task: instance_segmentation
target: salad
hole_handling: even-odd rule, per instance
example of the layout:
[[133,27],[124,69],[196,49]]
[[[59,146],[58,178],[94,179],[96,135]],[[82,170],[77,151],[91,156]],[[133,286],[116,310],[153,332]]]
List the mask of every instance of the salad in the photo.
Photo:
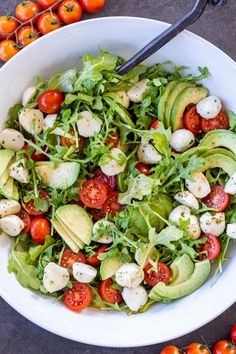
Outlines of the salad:
[[81,71],[74,68],[62,72],[45,81],[37,76],[35,86],[27,88],[22,95],[22,102],[10,108],[6,126],[0,133],[0,195],[0,229],[14,239],[8,267],[9,272],[13,272],[21,285],[62,301],[69,309],[79,312],[88,307],[93,307],[103,310],[117,310],[129,313],[144,312],[154,303],[169,302],[190,294],[204,284],[210,274],[212,262],[216,263],[215,274],[221,272],[230,240],[236,238],[236,213],[235,209],[236,179],[236,116],[225,108],[219,98],[211,95],[201,83],[209,74],[207,68],[199,68],[199,75],[184,74],[186,67],[175,67],[169,62],[148,67],[141,64],[124,76],[119,76],[115,70],[125,60],[107,52],[102,52],[96,57],[85,54]]

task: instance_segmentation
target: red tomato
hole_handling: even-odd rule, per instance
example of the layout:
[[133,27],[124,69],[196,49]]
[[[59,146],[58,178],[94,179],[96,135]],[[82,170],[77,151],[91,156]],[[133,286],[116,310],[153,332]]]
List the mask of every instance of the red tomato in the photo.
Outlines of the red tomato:
[[221,250],[221,245],[218,239],[214,235],[210,234],[202,234],[201,237],[207,238],[207,241],[203,244],[200,245],[199,250],[200,251],[206,251],[206,254],[202,254],[200,258],[201,258],[201,260],[207,259],[211,261],[216,259],[219,255]]
[[39,6],[35,3],[27,0],[28,1],[24,1],[18,4],[15,10],[16,17],[19,21],[24,22],[25,22],[31,19],[37,14],[41,11],[40,10]]
[[123,210],[123,205],[119,204],[118,200],[119,194],[119,193],[115,191],[111,193],[110,193],[107,198],[105,202],[102,207],[104,213],[109,214],[110,214],[113,216],[117,215],[115,214]]
[[0,60],[6,62],[9,60],[20,51],[20,50],[17,45],[15,41],[10,39],[7,40],[7,39],[0,42]]
[[236,347],[228,340],[219,340],[215,345],[213,349],[213,354],[236,354]]
[[44,35],[53,31],[61,27],[60,19],[59,18],[57,14],[49,12],[46,12],[39,17],[37,21],[37,26],[40,33]]
[[39,35],[37,31],[34,27],[30,25],[25,25],[27,26],[23,26],[18,32],[18,40],[20,45],[24,47],[28,46],[30,44],[35,41],[35,40],[39,38],[40,35]]
[[45,240],[45,236],[50,235],[51,228],[51,225],[48,219],[41,217],[36,217],[31,220],[31,221],[30,229],[31,235],[33,241],[39,244],[44,244]]
[[60,112],[62,104],[64,100],[64,96],[62,92],[58,90],[46,90],[39,96],[38,101],[38,106],[40,110],[44,113],[51,114],[55,114]]
[[97,179],[90,179],[83,183],[82,187],[79,191],[80,198],[83,203],[88,207],[93,208],[101,208],[104,203],[106,200],[108,192],[107,187],[107,185],[103,182]]
[[199,343],[193,343],[189,345],[186,348],[185,353],[188,354],[210,354],[210,352],[208,348],[204,345]]
[[9,16],[1,16],[0,19],[0,38],[2,39],[6,39],[10,34],[16,30],[18,26],[18,22],[13,17]]
[[[76,141],[75,140],[71,138],[67,138],[63,136],[60,136],[60,145],[65,147],[69,147],[75,145],[76,143]],[[78,147],[76,151],[81,152],[84,150],[86,143],[86,139],[80,136],[78,136]],[[75,133],[73,128],[72,127],[69,131],[69,134],[73,136],[74,136]]]
[[105,5],[106,0],[80,0],[80,3],[82,7],[86,12],[91,13],[95,13],[101,10]]
[[171,346],[168,346],[162,349],[160,353],[161,354],[181,354],[180,350],[175,346],[169,345]]
[[[47,212],[43,211],[37,210],[35,205],[34,200],[31,200],[23,204],[24,209],[31,215],[34,216],[40,216],[45,214]],[[48,206],[49,208],[49,203],[48,201],[49,197],[46,191],[42,190],[40,190],[39,193],[39,198],[48,202]]]
[[107,184],[108,186],[109,191],[111,191],[115,189],[116,185],[116,177],[114,176],[108,176],[102,172],[103,171],[99,168],[101,167],[97,167],[94,172],[94,178],[99,180]]
[[169,283],[170,279],[170,270],[168,266],[164,263],[158,262],[157,265],[157,273],[155,270],[151,270],[152,266],[150,263],[147,264],[144,269],[144,274],[145,280],[149,286],[154,287],[158,282],[162,282],[166,284]]
[[96,267],[100,265],[101,263],[101,262],[98,258],[99,255],[106,252],[109,246],[107,245],[103,245],[101,246],[96,250],[94,255],[91,256],[86,259],[86,263],[92,266]]
[[[58,1],[56,0],[39,0],[37,1],[40,6],[42,9],[46,9],[50,7]],[[59,7],[59,5],[55,5],[54,7],[53,5],[53,9],[55,9]]]
[[82,8],[77,0],[64,0],[60,5],[58,10],[58,14],[62,22],[66,24],[69,24],[77,22],[81,19],[83,12]]
[[183,119],[185,128],[190,131],[194,134],[198,134],[202,133],[201,121],[202,119],[200,115],[198,113],[196,109],[196,105],[195,105],[185,112]]
[[112,288],[113,282],[111,278],[110,278],[103,281],[99,284],[99,294],[104,301],[112,304],[119,303],[123,301],[122,295],[121,295],[120,291],[117,290]]
[[236,322],[232,327],[231,329],[230,336],[233,343],[236,344]]
[[85,309],[90,305],[92,298],[91,290],[90,289],[86,284],[82,284],[78,282],[75,282],[72,287],[72,288],[67,289],[64,293],[63,299],[65,306],[66,306],[71,310],[75,311],[76,312],[80,312]]
[[204,203],[210,208],[214,208],[216,212],[221,212],[225,210],[228,206],[230,203],[230,196],[224,191],[224,187],[217,185],[219,186],[215,186],[211,187],[211,192],[203,199],[203,203]]
[[112,148],[118,147],[120,143],[120,138],[118,133],[117,132],[113,132],[111,135],[106,138],[105,143],[105,144],[110,145],[111,145]]
[[151,171],[150,173],[151,168],[150,166],[144,163],[140,162],[136,164],[135,167],[140,173],[145,175],[148,176],[152,174]]
[[[31,155],[31,158],[35,161],[37,162],[42,161],[47,161],[48,159],[46,155],[38,153],[36,150],[34,150]],[[29,146],[28,145],[26,142],[23,147],[23,150],[27,151]],[[41,147],[43,151],[46,151],[47,147],[48,146],[45,146]],[[26,156],[27,158],[27,155]]]
[[226,112],[222,111],[214,118],[212,119],[206,119],[202,118],[201,123],[202,130],[206,133],[213,130],[220,129],[229,129],[229,120],[227,115]]
[[149,129],[153,130],[157,130],[159,126],[159,121],[160,120],[156,119],[155,120],[154,119],[150,125]]
[[18,214],[17,214],[22,221],[24,222],[25,226],[23,230],[22,229],[22,233],[28,233],[30,232],[31,218],[29,214],[23,209],[22,208]]
[[66,268],[70,270],[71,270],[74,263],[77,262],[82,263],[86,263],[86,259],[83,253],[81,252],[75,253],[71,250],[68,248],[69,249],[65,249],[62,255],[60,263],[61,266]]
[[106,217],[106,215],[103,211],[102,209],[91,209],[90,212],[91,213],[94,220],[97,221],[98,221]]

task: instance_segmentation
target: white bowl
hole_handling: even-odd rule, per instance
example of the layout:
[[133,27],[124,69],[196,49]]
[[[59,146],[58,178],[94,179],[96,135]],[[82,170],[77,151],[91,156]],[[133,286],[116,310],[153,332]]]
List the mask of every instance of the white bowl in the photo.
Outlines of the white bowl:
[[[210,280],[201,288],[193,294],[171,304],[162,305],[158,304],[144,314],[130,316],[120,313],[108,313],[91,310],[78,314],[69,311],[60,303],[21,287],[16,280],[14,274],[7,273],[7,265],[11,244],[10,238],[0,237],[0,294],[9,304],[24,316],[38,325],[61,336],[89,344],[116,347],[142,346],[167,341],[193,331],[218,316],[236,300],[236,282],[233,281],[236,267],[236,254],[232,255],[228,263],[224,265],[224,271],[217,283],[213,287]],[[100,48],[105,49],[122,56],[128,58],[166,28],[167,24],[147,19],[123,17],[103,18],[83,22],[61,29],[42,38],[21,52],[0,70],[0,108],[1,126],[6,118],[9,107],[18,102],[24,89],[33,83],[34,76],[39,75],[45,79],[57,72],[78,64],[79,58],[88,51],[96,55]],[[230,109],[236,111],[235,87],[236,81],[236,64],[220,50],[201,38],[185,31],[146,62],[152,64],[170,59],[177,65],[188,65],[193,73],[197,73],[198,66],[207,66],[212,75],[204,82],[210,91],[222,98],[225,105]]]

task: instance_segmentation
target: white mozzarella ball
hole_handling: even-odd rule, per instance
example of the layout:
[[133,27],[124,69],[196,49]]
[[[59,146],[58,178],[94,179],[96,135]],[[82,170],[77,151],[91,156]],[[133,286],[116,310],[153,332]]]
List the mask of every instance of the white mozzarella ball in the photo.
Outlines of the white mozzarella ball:
[[37,91],[37,87],[35,86],[34,86],[27,88],[24,92],[22,98],[22,105],[24,106],[31,102],[35,96]]
[[191,214],[190,208],[184,205],[181,205],[172,210],[172,211],[169,216],[169,219],[174,225],[179,226],[180,226],[180,220],[185,221],[189,219]]
[[21,183],[28,183],[28,180],[29,172],[25,165],[25,159],[21,159],[10,165],[9,170],[9,172],[10,176],[16,180]]
[[[101,219],[94,224],[93,229],[93,234],[96,239],[97,242],[104,244],[108,244],[113,242],[113,238],[110,232],[111,229],[116,229],[116,228],[115,224],[111,222],[104,219]],[[102,232],[102,235],[99,231],[99,229],[105,230]],[[98,235],[99,237],[97,240]],[[105,231],[108,230],[107,232]],[[98,234],[99,232],[99,235]]]
[[140,144],[137,152],[139,161],[148,164],[156,164],[162,160],[162,157],[152,144]]
[[46,267],[45,266],[43,280],[43,284],[46,290],[50,293],[52,293],[60,290],[66,287],[70,277],[68,270],[65,268],[60,266],[55,263],[51,262],[50,261]]
[[185,191],[177,193],[173,198],[181,204],[190,207],[188,208],[199,209],[199,205],[198,201],[193,194],[186,190]]
[[144,79],[136,83],[127,91],[127,94],[129,98],[132,102],[138,103],[142,101],[142,97],[144,93],[148,91],[148,87],[149,79]]
[[47,115],[44,119],[43,124],[43,130],[46,130],[48,128],[53,128],[54,125],[57,118],[57,114],[49,114],[51,115]]
[[79,262],[75,262],[72,267],[73,271],[73,277],[78,281],[82,283],[89,283],[93,281],[96,278],[97,274],[97,270],[93,267],[89,265],[82,263]]
[[14,215],[18,213],[21,209],[21,206],[17,201],[13,200],[2,199],[1,201],[0,199],[0,217],[2,217],[10,215]]
[[130,102],[130,100],[126,92],[127,91],[120,91],[116,92],[116,95],[118,95],[120,104],[121,104],[127,109],[128,109]]
[[148,295],[146,290],[143,286],[139,285],[137,288],[133,289],[127,288],[125,287],[122,292],[122,295],[124,300],[126,304],[130,309],[132,311],[137,311],[141,308],[147,303],[148,299]]
[[14,129],[6,128],[7,129],[3,129],[0,133],[0,145],[6,149],[10,149],[16,151],[18,151],[22,149],[24,145],[24,138],[22,134],[18,131]]
[[198,240],[201,235],[201,230],[199,222],[198,217],[194,215],[191,215],[190,218],[190,222],[188,226],[187,225],[187,230],[186,230],[190,236],[191,239],[194,240]]
[[179,129],[172,133],[170,140],[170,146],[177,152],[183,152],[187,150],[194,144],[195,138],[193,134],[193,133],[188,130],[184,129]]
[[195,172],[191,174],[191,175],[194,180],[194,181],[187,180],[186,178],[185,183],[185,184],[187,188],[196,198],[200,198],[200,199],[205,197],[209,194],[211,190],[210,185],[206,178],[202,172]]
[[225,228],[225,214],[222,212],[212,214],[209,212],[205,212],[200,218],[200,222],[201,230],[206,234],[212,234],[215,236],[219,236],[224,232]]
[[25,226],[24,222],[16,215],[9,215],[0,219],[0,229],[6,234],[10,236],[15,237],[19,235]]
[[118,285],[129,288],[137,288],[141,283],[144,279],[144,273],[141,267],[139,266],[135,263],[126,263],[121,266],[117,271],[115,275],[115,279]]
[[111,158],[106,161],[106,163],[105,163],[100,166],[103,173],[107,175],[108,176],[113,176],[117,175],[122,172],[124,172],[126,165],[126,156],[121,149],[117,148],[112,148],[110,151]]
[[206,119],[212,119],[216,117],[220,112],[222,108],[222,106],[221,102],[219,98],[215,96],[209,96],[199,102],[198,103],[196,106],[197,111],[201,116],[202,117]]
[[19,117],[19,121],[22,127],[29,133],[34,135],[35,133],[36,135],[42,132],[43,128],[43,124],[44,118],[43,114],[40,110],[31,108],[26,108],[28,109],[23,109],[20,113]]
[[87,138],[95,136],[96,134],[100,132],[102,125],[102,120],[97,117],[93,117],[92,113],[88,111],[82,111],[84,112],[80,112],[80,117],[78,121],[77,122],[77,128],[80,136]]
[[230,223],[232,224],[228,224],[226,228],[226,232],[227,236],[233,239],[236,239],[236,223]]
[[234,173],[229,179],[226,184],[224,190],[225,192],[229,194],[234,195],[236,194],[236,173]]

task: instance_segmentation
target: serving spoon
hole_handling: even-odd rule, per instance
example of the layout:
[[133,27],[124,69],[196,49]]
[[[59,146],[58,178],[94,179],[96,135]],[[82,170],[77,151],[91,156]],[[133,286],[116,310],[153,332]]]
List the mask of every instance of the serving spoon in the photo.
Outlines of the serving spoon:
[[149,57],[179,34],[181,32],[189,26],[198,20],[203,13],[207,5],[215,7],[220,7],[225,4],[226,0],[197,0],[195,4],[192,9],[188,12],[179,20],[174,24],[170,26],[170,27],[155,38],[142,49],[126,62],[124,64],[117,68],[117,72],[120,76],[125,74]]

